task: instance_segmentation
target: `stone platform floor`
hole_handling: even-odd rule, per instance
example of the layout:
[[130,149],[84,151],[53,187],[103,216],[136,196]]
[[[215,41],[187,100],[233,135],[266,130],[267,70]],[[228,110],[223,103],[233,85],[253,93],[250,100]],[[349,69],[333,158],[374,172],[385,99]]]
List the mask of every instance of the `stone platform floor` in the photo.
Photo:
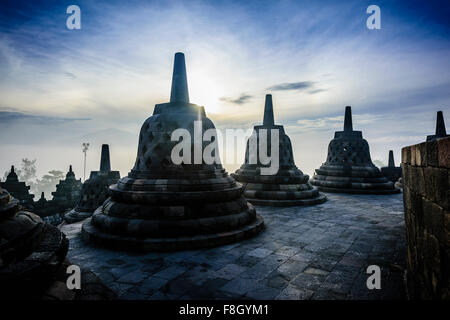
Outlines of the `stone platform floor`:
[[[329,299],[404,299],[403,272],[405,265],[405,236],[402,194],[376,196],[327,194],[328,201],[316,206],[283,208],[255,206],[265,221],[266,229],[254,238],[238,243],[210,249],[163,253],[135,254],[111,251],[85,244],[80,237],[81,223],[61,226],[70,240],[69,258],[72,262],[90,270],[122,299]],[[366,284],[368,276],[366,268],[374,264],[381,268],[381,290],[368,290]]]

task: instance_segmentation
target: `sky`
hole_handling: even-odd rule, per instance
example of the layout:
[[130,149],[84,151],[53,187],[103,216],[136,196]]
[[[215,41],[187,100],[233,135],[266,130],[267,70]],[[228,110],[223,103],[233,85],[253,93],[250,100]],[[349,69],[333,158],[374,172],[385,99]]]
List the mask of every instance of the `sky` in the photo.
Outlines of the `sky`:
[[[426,136],[434,133],[436,111],[443,110],[445,120],[450,113],[450,6],[448,2],[428,1],[260,1],[74,1],[0,1],[0,176],[13,165],[19,166],[22,158],[37,159],[38,176],[54,169],[66,171],[71,163],[78,178],[83,176],[82,142],[90,142],[90,148],[87,154],[87,172],[99,169],[101,143],[110,143],[112,168],[126,175],[134,165],[140,128],[145,119],[152,115],[154,105],[169,101],[174,52],[185,52],[190,101],[204,106],[208,116],[219,129],[239,128],[246,129],[262,122],[265,93],[273,94],[275,122],[283,125],[292,142],[296,166],[309,175],[325,161],[328,145],[336,130],[342,130],[345,105],[352,105],[354,130],[361,130],[370,147],[372,159],[386,164],[389,150],[393,149],[396,163],[400,161],[402,147],[424,141]],[[381,8],[381,30],[368,30],[366,8],[374,3]],[[81,30],[66,28],[67,7],[74,4],[81,8]],[[243,151],[235,163],[223,163],[231,173],[243,163]]]

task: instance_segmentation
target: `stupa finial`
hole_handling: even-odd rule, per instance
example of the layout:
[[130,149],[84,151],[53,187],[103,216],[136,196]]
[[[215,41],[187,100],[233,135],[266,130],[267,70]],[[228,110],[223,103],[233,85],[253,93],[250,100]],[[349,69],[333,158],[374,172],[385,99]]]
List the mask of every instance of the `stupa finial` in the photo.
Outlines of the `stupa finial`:
[[100,171],[104,172],[108,172],[111,171],[110,159],[109,146],[108,144],[103,144],[102,147],[101,156],[100,167]]
[[267,94],[265,100],[265,107],[264,112],[263,125],[266,126],[273,126],[274,124],[273,104],[272,100],[272,96],[271,94]]
[[72,165],[70,165],[69,170],[69,172],[72,172]]
[[41,199],[45,199],[44,192],[41,192]]
[[344,132],[354,131],[353,130],[352,121],[352,117],[351,106],[346,106],[345,110],[344,127]]
[[438,137],[444,137],[447,135],[446,132],[445,124],[442,111],[438,111],[437,113],[436,128],[435,135]]
[[389,155],[388,166],[391,167],[395,167],[394,157],[393,152],[393,150],[389,150]]
[[186,71],[185,58],[184,53],[178,52],[175,55],[173,71],[172,83],[171,92],[170,102],[182,102],[189,103],[189,97],[187,79]]
[[12,164],[10,173],[15,173],[14,164],[13,166]]

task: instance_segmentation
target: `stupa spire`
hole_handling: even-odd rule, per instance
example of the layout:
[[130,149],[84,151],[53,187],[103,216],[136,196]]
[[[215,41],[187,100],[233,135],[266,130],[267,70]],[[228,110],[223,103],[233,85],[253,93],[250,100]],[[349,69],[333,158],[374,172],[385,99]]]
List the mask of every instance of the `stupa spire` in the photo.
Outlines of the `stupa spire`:
[[395,167],[394,157],[393,152],[392,150],[389,151],[389,155],[388,166],[391,167]]
[[435,135],[438,137],[444,137],[447,135],[443,116],[443,112],[442,111],[438,111],[437,113],[436,128]]
[[15,173],[14,169],[14,165],[11,166],[11,171],[9,172],[14,173]]
[[263,122],[263,126],[273,126],[274,124],[273,104],[272,100],[272,96],[271,94],[267,94],[265,98],[265,105]]
[[72,165],[70,165],[69,170],[69,172],[72,172]]
[[438,111],[437,114],[436,122],[436,126],[435,135],[431,135],[427,136],[427,141],[431,141],[448,136],[446,132],[445,124],[444,120],[443,113],[442,111]]
[[102,147],[101,156],[100,167],[100,171],[104,172],[108,172],[111,171],[110,159],[109,146],[108,144],[103,144]]
[[348,132],[353,131],[352,118],[351,106],[346,106],[345,110],[344,127],[344,132]]
[[189,97],[187,79],[185,61],[185,57],[183,53],[177,52],[175,54],[173,72],[171,92],[170,102],[182,102],[189,103]]

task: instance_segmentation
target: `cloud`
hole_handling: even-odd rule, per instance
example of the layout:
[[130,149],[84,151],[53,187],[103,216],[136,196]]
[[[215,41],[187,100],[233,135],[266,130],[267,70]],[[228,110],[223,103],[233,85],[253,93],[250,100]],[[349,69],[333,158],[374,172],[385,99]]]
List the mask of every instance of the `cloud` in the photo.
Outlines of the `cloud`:
[[92,120],[88,118],[72,118],[60,117],[37,115],[29,114],[25,113],[9,108],[4,109],[0,109],[0,123],[6,124],[10,124],[15,122],[19,122],[25,120],[30,121],[36,124],[41,124],[45,125],[55,123],[67,122],[76,121],[81,121]]
[[327,89],[313,89],[315,90],[311,90],[307,92],[312,95],[313,94],[319,93],[325,91],[327,91]]
[[302,91],[313,87],[315,83],[310,81],[300,81],[302,82],[284,83],[274,85],[266,89],[266,90],[273,91],[284,91],[293,90]]
[[319,93],[325,91],[327,91],[327,89],[320,88],[316,88],[316,82],[310,81],[301,81],[299,82],[283,83],[275,85],[272,86],[267,88],[266,90],[271,91],[304,91],[309,89],[311,90],[307,91],[311,95]]
[[222,101],[238,105],[242,105],[247,103],[248,102],[254,97],[245,93],[242,93],[238,98],[222,97],[218,99],[221,101]]
[[73,73],[69,72],[63,72],[64,75],[71,79],[75,79],[77,78]]
[[[297,120],[297,126],[294,125],[288,126],[291,130],[294,130],[300,132],[313,130],[322,131],[320,130],[338,129],[342,130],[344,121],[344,116],[337,116],[333,117],[324,117],[312,119],[303,119]],[[382,120],[382,116],[378,115],[368,114],[360,114],[358,115],[353,115],[353,123],[359,125],[364,125],[374,123],[378,121]],[[355,130],[359,130],[356,127]]]

